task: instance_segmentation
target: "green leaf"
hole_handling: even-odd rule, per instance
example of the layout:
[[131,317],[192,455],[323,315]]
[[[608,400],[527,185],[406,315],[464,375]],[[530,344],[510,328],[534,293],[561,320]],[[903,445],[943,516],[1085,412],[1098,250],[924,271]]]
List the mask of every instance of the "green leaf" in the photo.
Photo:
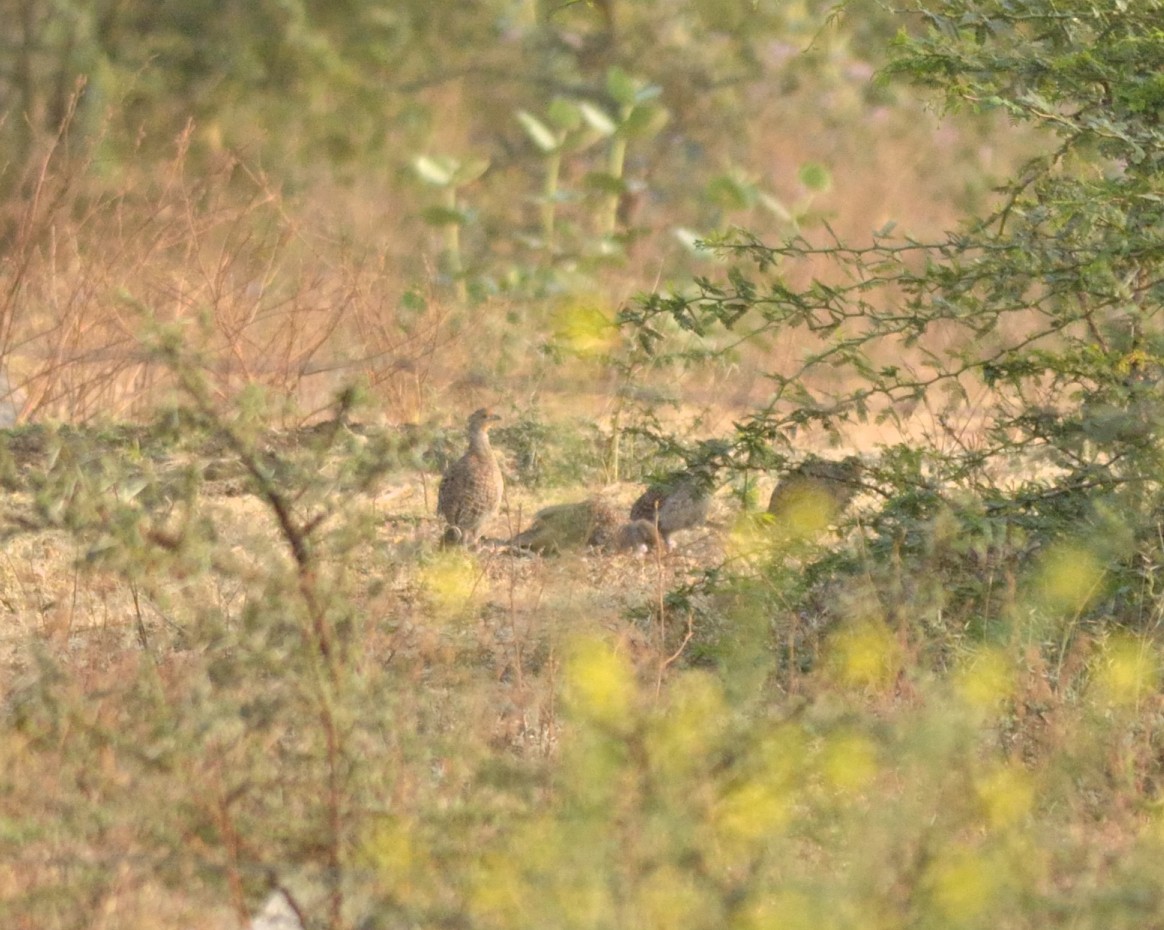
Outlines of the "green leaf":
[[413,312],[421,312],[428,309],[428,302],[424,296],[418,291],[414,289],[410,289],[403,294],[400,301],[402,307],[407,310]]
[[642,104],[660,97],[662,93],[662,88],[657,85],[651,84],[644,84],[638,87],[635,96],[635,104]]
[[713,178],[706,187],[706,197],[725,210],[744,210],[753,206],[756,201],[756,190],[754,185],[745,183],[733,176],[726,174]]
[[483,176],[490,166],[491,162],[487,159],[475,159],[464,163],[455,171],[453,180],[457,187],[473,182]]
[[454,160],[438,157],[431,157],[422,155],[414,159],[413,166],[420,177],[425,181],[436,186],[448,186],[459,164]]
[[669,118],[668,112],[662,106],[654,106],[636,105],[630,111],[619,128],[619,132],[628,137],[647,138],[657,133],[667,122]]
[[559,148],[562,141],[560,137],[534,116],[525,110],[519,110],[516,115],[517,119],[535,144],[542,152],[548,154],[553,152]]
[[576,131],[581,127],[583,118],[582,107],[584,105],[562,98],[555,98],[551,103],[547,111],[547,115],[550,122],[559,129],[568,132]]
[[798,176],[801,183],[810,190],[820,192],[829,189],[832,183],[831,174],[826,167],[816,162],[807,162],[799,168]]
[[694,230],[684,227],[678,227],[673,230],[673,234],[678,241],[692,253],[702,258],[712,258],[713,252],[703,244],[705,237]]
[[617,130],[617,125],[605,111],[595,105],[586,102],[578,103],[578,109],[586,123],[594,130],[605,136],[613,135]]
[[626,184],[622,179],[605,172],[588,172],[584,178],[583,184],[588,189],[609,194],[623,194],[626,190]]
[[463,211],[441,206],[433,206],[422,211],[421,217],[424,222],[432,226],[439,227],[454,225],[462,225],[467,221],[467,216]]
[[637,83],[623,68],[613,65],[607,72],[606,81],[606,88],[611,97],[622,106],[632,106],[636,101]]

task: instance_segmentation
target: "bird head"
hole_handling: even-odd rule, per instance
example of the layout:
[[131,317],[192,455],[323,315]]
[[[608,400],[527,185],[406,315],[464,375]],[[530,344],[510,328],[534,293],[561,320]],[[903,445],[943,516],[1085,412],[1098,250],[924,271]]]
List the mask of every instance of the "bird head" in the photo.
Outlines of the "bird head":
[[483,407],[473,412],[470,417],[468,422],[470,431],[482,430],[486,430],[495,422],[499,421],[502,418],[494,412],[491,408]]
[[798,467],[797,472],[808,477],[816,478],[832,483],[853,485],[859,482],[864,471],[864,462],[857,456],[850,456],[838,461],[825,459],[814,456],[806,460]]

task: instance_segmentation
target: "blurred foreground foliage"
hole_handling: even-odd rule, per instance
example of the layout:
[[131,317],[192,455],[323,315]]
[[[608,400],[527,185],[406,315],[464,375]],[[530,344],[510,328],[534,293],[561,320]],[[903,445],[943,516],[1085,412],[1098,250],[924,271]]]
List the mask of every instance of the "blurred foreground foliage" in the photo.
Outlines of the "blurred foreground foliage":
[[[362,408],[358,394],[338,398],[335,419],[279,443],[259,428],[267,419],[259,399],[230,410],[213,401],[205,378],[163,330],[158,347],[187,398],[167,423],[131,438],[33,434],[38,468],[10,467],[27,504],[4,513],[10,543],[31,531],[72,540],[79,591],[103,590],[108,614],[136,618],[62,640],[47,623],[22,673],[5,688],[0,764],[1,913],[11,926],[91,927],[93,913],[115,914],[119,927],[237,927],[274,885],[285,890],[310,927],[484,926],[786,926],[1145,927],[1164,917],[1157,871],[1164,838],[1159,805],[1162,652],[1153,631],[1086,622],[1084,610],[1105,587],[1101,540],[1066,541],[1021,564],[990,636],[977,634],[932,608],[929,575],[899,568],[898,599],[888,603],[877,588],[882,556],[861,558],[811,532],[792,536],[761,520],[739,526],[714,583],[671,594],[638,625],[589,625],[577,614],[558,627],[543,607],[537,627],[514,639],[480,635],[499,608],[483,555],[384,543],[369,499],[386,473],[415,466],[415,448],[369,439],[346,424]],[[183,449],[217,448],[214,477],[227,462],[235,507],[215,503],[203,456],[181,463]]]
[[71,106],[79,106],[80,122],[73,128],[81,137],[98,129],[107,110],[115,114],[107,155],[116,160],[144,142],[146,152],[176,135],[191,118],[203,127],[206,151],[246,148],[263,163],[293,176],[324,158],[339,170],[389,151],[405,137],[417,144],[444,116],[437,101],[445,87],[463,85],[486,124],[502,125],[533,100],[581,96],[615,102],[620,92],[602,83],[612,65],[643,76],[647,84],[667,85],[670,101],[687,100],[683,118],[695,124],[716,108],[734,113],[741,89],[764,73],[775,56],[787,87],[813,71],[840,72],[847,57],[874,58],[894,26],[874,3],[858,3],[845,33],[832,46],[803,57],[792,53],[812,40],[831,5],[819,2],[751,2],[679,4],[663,0],[558,5],[530,0],[489,0],[447,8],[416,0],[244,2],[114,0],[22,0],[5,7],[7,66],[0,70],[0,98],[6,111],[23,115],[0,126],[0,132],[19,158],[60,127]]
[[[241,203],[258,187],[287,200],[289,220],[325,225],[333,249],[356,256],[388,254],[411,286],[436,280],[460,302],[505,294],[552,296],[594,287],[603,270],[624,266],[644,239],[676,264],[697,234],[732,221],[783,225],[802,221],[828,169],[820,164],[754,165],[753,96],[774,85],[791,95],[808,86],[833,96],[838,117],[862,104],[867,76],[893,29],[889,17],[870,1],[820,33],[831,5],[825,1],[693,4],[664,1],[551,4],[537,0],[489,0],[440,9],[425,0],[231,2],[18,0],[2,10],[7,58],[0,68],[0,143],[9,154],[0,167],[0,248],[23,243],[32,210],[59,209],[80,224],[103,197],[172,186],[175,139],[184,159],[180,171],[200,181],[218,175]],[[56,190],[67,177],[79,200],[67,203]]]
[[[170,452],[140,442],[121,455],[50,436],[35,474],[1,462],[13,498],[3,524],[11,547],[33,532],[41,545],[69,546],[76,572],[46,603],[19,676],[3,686],[0,750],[0,919],[15,928],[239,926],[272,886],[284,887],[309,927],[820,927],[1145,927],[1163,923],[1161,779],[1159,356],[1161,175],[1159,2],[1030,2],[929,0],[891,68],[947,92],[947,105],[997,109],[1045,128],[1055,142],[1001,193],[998,208],[938,242],[892,240],[890,229],[857,246],[796,237],[774,248],[740,232],[718,244],[745,264],[692,293],[660,293],[626,309],[628,376],[680,352],[713,356],[743,328],[757,341],[803,329],[821,344],[794,374],[772,372],[772,402],[742,421],[729,449],[741,471],[771,468],[809,426],[836,433],[867,417],[908,427],[906,410],[929,410],[928,432],[886,444],[861,481],[875,500],[838,546],[810,511],[787,527],[748,511],[728,533],[726,563],[644,605],[638,622],[590,618],[556,591],[539,603],[537,628],[512,623],[518,587],[480,553],[435,553],[415,535],[385,543],[371,498],[387,471],[423,464],[416,445],[381,445],[349,427],[360,393],[341,394],[333,418],[288,447],[262,441],[272,410],[261,393],[222,391],[176,328],[149,329],[145,342],[175,386]],[[204,492],[211,477],[186,451],[210,444],[229,461],[239,507],[222,508]],[[532,485],[544,432],[528,418],[507,437]],[[60,605],[83,598],[98,623],[78,647]],[[838,270],[801,287],[783,274],[789,262],[812,255]],[[560,468],[616,458],[586,432]],[[24,596],[14,568],[5,604]],[[763,3],[738,8],[741,29]]]

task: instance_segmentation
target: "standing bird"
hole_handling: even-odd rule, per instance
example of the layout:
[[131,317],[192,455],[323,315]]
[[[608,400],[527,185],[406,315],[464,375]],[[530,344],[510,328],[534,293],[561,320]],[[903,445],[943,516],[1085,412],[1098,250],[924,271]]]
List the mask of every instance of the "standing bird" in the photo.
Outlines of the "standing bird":
[[833,522],[861,489],[860,479],[863,471],[863,464],[857,456],[851,456],[839,461],[832,461],[815,457],[808,458],[782,479],[773,490],[767,510],[782,523],[789,524],[796,533],[813,532]]
[[447,468],[439,486],[437,512],[449,523],[442,538],[442,546],[471,545],[476,541],[485,523],[497,513],[502,499],[504,485],[502,473],[489,441],[488,429],[501,418],[485,407],[473,412],[468,421],[468,451]]
[[663,543],[667,548],[671,547],[671,535],[680,530],[703,525],[707,519],[713,487],[710,478],[698,474],[680,473],[650,486],[632,505],[630,515],[632,521],[645,521],[656,528]]

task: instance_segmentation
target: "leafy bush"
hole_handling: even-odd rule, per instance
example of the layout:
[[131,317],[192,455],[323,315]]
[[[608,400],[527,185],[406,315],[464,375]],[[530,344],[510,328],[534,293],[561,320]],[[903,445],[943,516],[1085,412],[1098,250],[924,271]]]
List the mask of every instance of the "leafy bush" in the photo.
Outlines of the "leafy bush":
[[[749,509],[723,529],[723,563],[693,573],[686,553],[570,562],[434,549],[424,478],[393,488],[413,511],[384,513],[383,482],[454,454],[459,441],[413,429],[383,437],[355,428],[362,393],[342,391],[331,419],[287,434],[269,424],[305,418],[263,379],[238,387],[183,323],[138,299],[120,322],[167,387],[167,414],[154,429],[21,429],[6,436],[0,602],[13,617],[0,717],[0,915],[16,928],[238,926],[274,886],[284,889],[309,927],[596,926],[1144,927],[1162,923],[1160,781],[1158,324],[1160,247],[1159,2],[1062,1],[931,0],[900,40],[892,70],[944,90],[948,105],[999,110],[1050,130],[1055,142],[1001,190],[989,212],[936,241],[879,234],[853,245],[802,230],[778,247],[736,230],[717,243],[739,266],[626,308],[626,340],[602,338],[602,358],[629,392],[635,374],[793,342],[811,347],[802,363],[768,372],[772,396],[738,421],[731,440],[675,437],[647,410],[614,430],[557,428],[531,416],[499,430],[499,444],[516,457],[520,488],[593,479],[619,451],[630,475],[656,464],[707,464],[749,476],[798,459],[803,436],[840,442],[865,419],[901,428],[868,461],[855,514],[798,534]],[[470,314],[445,327],[434,324],[394,374],[442,364],[441,333],[475,339]],[[730,36],[801,8],[745,3],[730,11]],[[12,307],[46,257],[36,236],[24,238]],[[79,270],[36,279],[46,297],[65,279],[88,300]],[[248,217],[234,215],[222,244],[248,243]],[[162,208],[153,214],[171,234],[189,214]],[[211,297],[219,266],[194,262]]]
[[[1161,132],[1141,106],[1155,84],[1152,62],[1160,49],[1149,25],[1159,5],[1147,4],[1128,18],[1102,3],[1081,3],[1071,18],[1036,3],[1021,17],[993,3],[946,2],[927,5],[928,30],[900,42],[888,71],[941,89],[947,109],[1002,110],[1011,118],[1032,123],[1051,137],[1045,151],[1000,189],[990,210],[936,241],[894,236],[891,224],[861,243],[814,242],[805,233],[772,247],[739,230],[714,240],[721,254],[752,264],[732,267],[723,284],[700,278],[693,293],[655,294],[623,312],[622,322],[647,336],[650,352],[667,354],[667,341],[656,321],[665,318],[702,340],[743,331],[751,341],[800,333],[816,347],[787,370],[769,370],[772,400],[739,428],[738,445],[750,450],[815,427],[839,438],[854,423],[873,422],[898,428],[903,442],[886,450],[882,492],[891,498],[866,543],[876,565],[900,558],[906,575],[926,574],[937,523],[965,552],[1018,561],[1074,537],[1103,569],[1124,579],[1090,599],[1091,610],[1136,626],[1155,609],[1135,594],[1136,563],[1152,562],[1160,493],[1159,410],[1161,289],[1155,273],[1161,254],[1158,163]],[[827,270],[801,285],[795,265],[809,260]],[[1032,35],[1025,24],[1037,21],[1047,28]],[[971,565],[965,563],[953,573],[966,578]]]

